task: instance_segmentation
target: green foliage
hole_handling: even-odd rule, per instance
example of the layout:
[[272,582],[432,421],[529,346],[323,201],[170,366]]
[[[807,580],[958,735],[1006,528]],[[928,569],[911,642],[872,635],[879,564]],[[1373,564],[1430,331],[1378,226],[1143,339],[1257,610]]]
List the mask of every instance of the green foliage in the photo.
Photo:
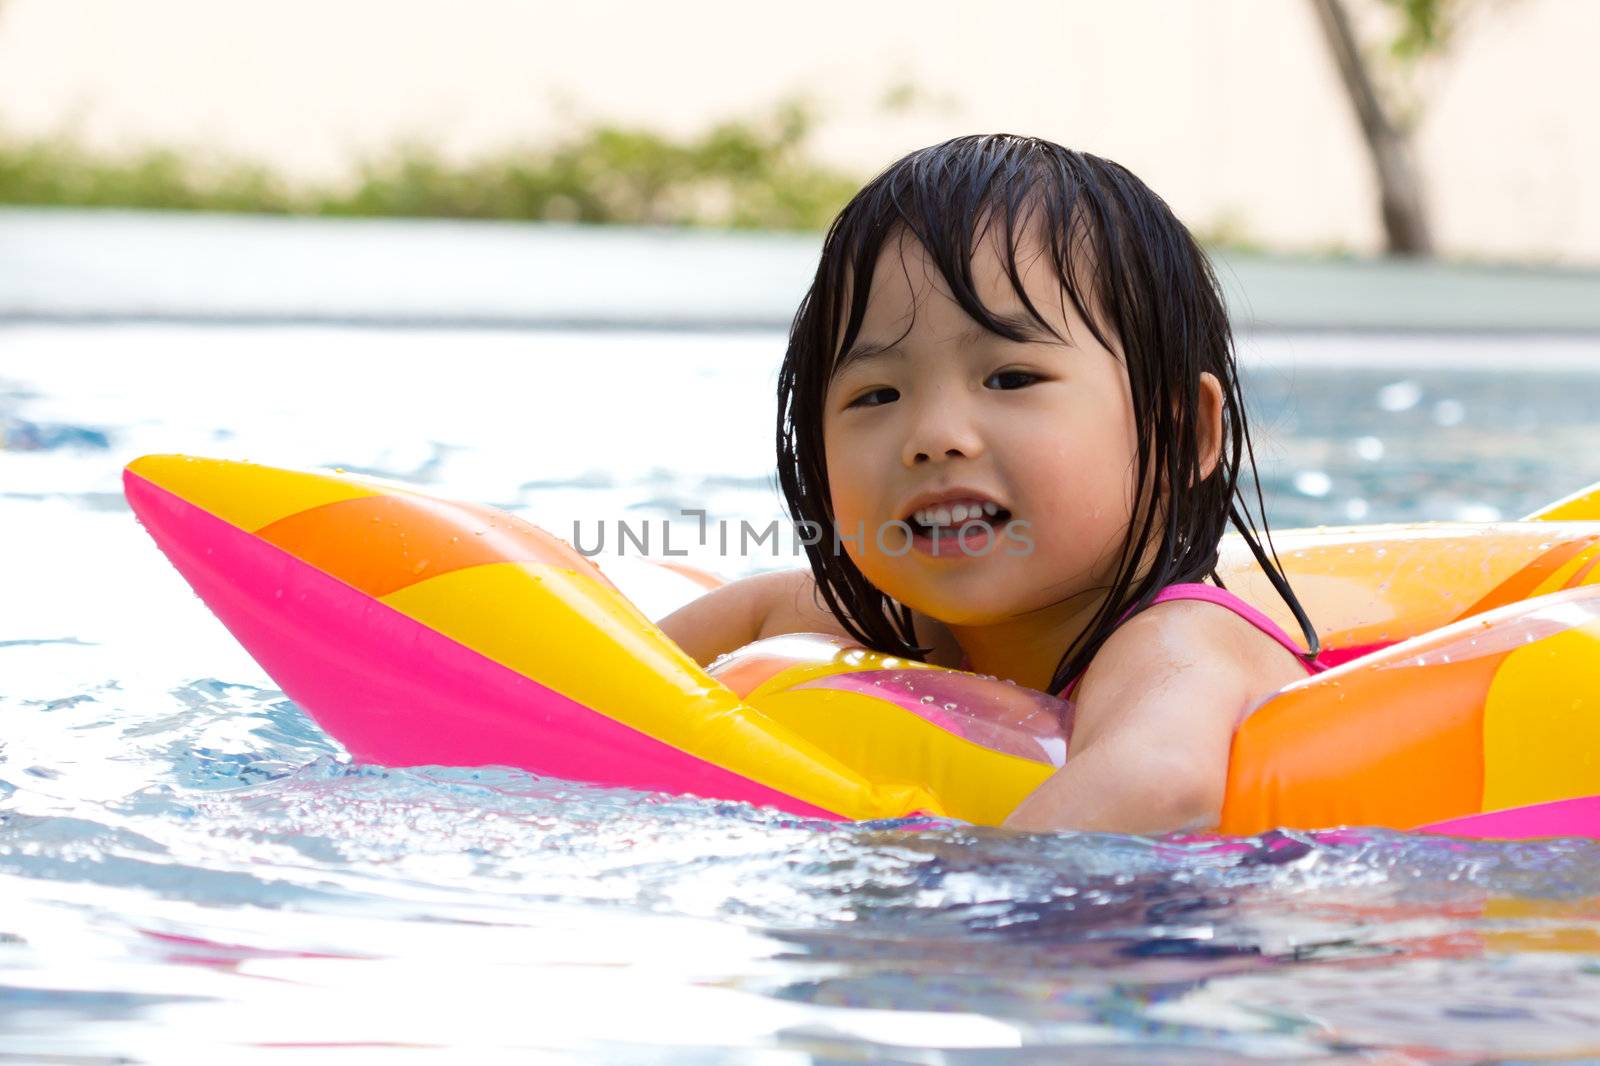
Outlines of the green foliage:
[[151,150],[122,160],[106,160],[65,139],[45,139],[15,144],[0,144],[0,202],[9,204],[268,211],[290,211],[290,197],[282,183],[261,166],[196,160],[165,149]]
[[1448,45],[1459,20],[1462,6],[1457,0],[1383,0],[1399,19],[1399,28],[1390,43],[1390,52],[1402,62],[1413,62],[1441,51]]
[[823,229],[860,183],[853,177],[810,161],[805,150],[814,120],[804,103],[790,101],[751,121],[725,121],[695,137],[679,140],[649,130],[609,125],[595,127],[548,147],[507,151],[465,163],[451,162],[426,145],[408,143],[360,164],[356,181],[345,186],[294,186],[265,167],[156,149],[120,157],[98,155],[63,137],[0,144],[0,204],[151,208],[329,215],[585,221],[797,230]]
[[1440,65],[1464,30],[1469,17],[1486,6],[1486,0],[1378,0],[1390,23],[1379,47],[1371,48],[1366,56],[1369,73],[1394,125],[1405,132],[1419,126],[1430,94],[1429,86],[1438,76]]

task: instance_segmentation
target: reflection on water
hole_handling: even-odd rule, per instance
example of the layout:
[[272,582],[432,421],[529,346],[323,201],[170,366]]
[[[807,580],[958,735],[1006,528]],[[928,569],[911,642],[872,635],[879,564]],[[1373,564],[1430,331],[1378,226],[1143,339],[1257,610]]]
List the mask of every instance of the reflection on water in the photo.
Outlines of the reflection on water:
[[[507,771],[356,767],[243,654],[154,550],[120,503],[118,468],[135,454],[166,450],[357,468],[426,481],[439,492],[508,506],[562,534],[573,518],[671,517],[678,506],[763,525],[780,513],[770,485],[772,379],[782,339],[768,334],[689,336],[109,328],[0,331],[0,541],[5,557],[0,649],[0,1052],[19,1061],[158,1062],[373,1056],[409,1061],[518,1060],[530,1049],[562,1061],[687,1062],[752,1061],[1061,1062],[1065,1048],[1107,1062],[1416,1061],[1600,1057],[1600,844],[1480,844],[1353,829],[1242,840],[1017,835],[936,821],[829,826],[727,804],[583,787]],[[1404,343],[1387,365],[1328,366],[1297,359],[1288,340],[1249,371],[1264,481],[1276,525],[1517,515],[1600,476],[1600,432],[1591,419],[1594,373],[1570,366],[1507,374],[1478,352],[1473,370],[1406,365]],[[686,560],[736,575],[793,560],[701,554]]]
[[1595,418],[1592,389],[1600,372],[1600,352],[1596,352],[1595,370],[1549,370],[1518,373],[1513,368],[1433,369],[1254,370],[1247,378],[1248,395],[1253,396],[1257,446],[1269,452],[1263,483],[1275,525],[1283,527],[1328,523],[1439,520],[1487,521],[1516,518],[1600,478],[1600,457],[1594,453],[1600,424]]

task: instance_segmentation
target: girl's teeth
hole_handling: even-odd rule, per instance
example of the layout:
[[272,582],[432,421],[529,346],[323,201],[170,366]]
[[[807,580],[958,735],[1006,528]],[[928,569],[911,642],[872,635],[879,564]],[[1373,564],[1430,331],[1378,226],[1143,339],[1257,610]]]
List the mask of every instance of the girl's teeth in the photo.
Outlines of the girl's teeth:
[[995,516],[1001,508],[998,504],[991,502],[958,503],[952,506],[938,506],[920,509],[913,513],[912,518],[922,526],[939,527],[958,526],[964,522],[984,516]]

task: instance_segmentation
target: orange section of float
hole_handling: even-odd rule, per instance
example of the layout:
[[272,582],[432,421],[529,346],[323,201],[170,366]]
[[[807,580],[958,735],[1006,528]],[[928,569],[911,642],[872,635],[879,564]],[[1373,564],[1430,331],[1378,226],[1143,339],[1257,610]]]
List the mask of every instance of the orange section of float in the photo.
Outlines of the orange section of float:
[[286,516],[256,531],[260,537],[318,568],[378,598],[423,580],[472,566],[511,561],[581,568],[605,580],[575,549],[537,527],[501,512],[417,496],[372,495],[324,504]]
[[1275,827],[1359,824],[1411,827],[1480,810],[1483,790],[1482,701],[1500,659],[1491,658],[1436,665],[1426,670],[1406,667],[1411,653],[1404,647],[1378,653],[1390,661],[1346,666],[1289,687],[1249,718],[1234,735],[1228,788],[1219,828],[1225,833],[1249,834]]
[[[1572,584],[1572,574],[1600,554],[1600,522],[1440,524],[1287,531],[1273,535],[1285,573],[1315,625],[1326,650],[1380,648],[1436,629],[1485,610]],[[1299,625],[1237,538],[1226,538],[1220,572],[1226,586],[1264,612],[1298,640]],[[1600,580],[1590,569],[1584,579]]]
[[1600,545],[1585,538],[1577,538],[1552,547],[1482,597],[1463,613],[1463,617],[1479,614],[1495,608],[1522,601],[1535,595],[1574,586],[1591,570],[1595,561],[1600,559]]
[[1471,618],[1283,689],[1243,723],[1235,734],[1221,830],[1246,834],[1279,825],[1371,824],[1405,829],[1481,813],[1579,799],[1600,793],[1600,677],[1600,588],[1556,592]]

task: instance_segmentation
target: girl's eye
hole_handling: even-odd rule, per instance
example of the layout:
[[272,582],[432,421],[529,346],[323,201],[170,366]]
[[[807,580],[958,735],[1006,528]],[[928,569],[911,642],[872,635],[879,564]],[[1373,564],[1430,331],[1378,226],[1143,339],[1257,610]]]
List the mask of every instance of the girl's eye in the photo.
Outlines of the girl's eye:
[[[997,388],[1009,390],[1024,387],[1042,379],[1037,375],[1030,372],[1018,370],[1003,370],[992,373],[985,383],[1001,379],[1002,383]],[[1009,379],[1009,383],[1005,382]]]
[[[878,406],[891,402],[898,397],[898,390],[888,387],[882,387],[866,393],[847,404],[847,408]],[[886,395],[888,399],[880,399]]]

